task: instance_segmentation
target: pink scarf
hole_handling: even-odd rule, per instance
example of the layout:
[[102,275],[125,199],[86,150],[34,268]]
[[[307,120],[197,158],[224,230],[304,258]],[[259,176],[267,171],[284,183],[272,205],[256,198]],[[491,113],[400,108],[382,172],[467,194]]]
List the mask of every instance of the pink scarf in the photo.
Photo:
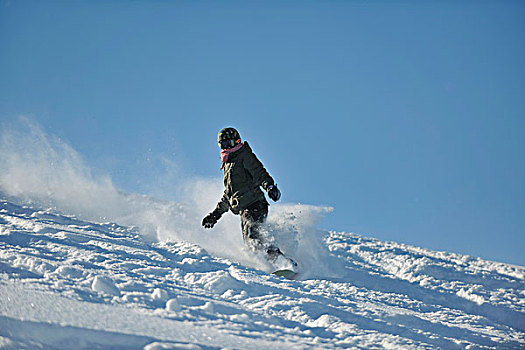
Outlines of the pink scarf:
[[227,161],[229,154],[235,152],[239,150],[243,145],[244,144],[240,143],[232,148],[228,149],[221,150],[220,155],[220,156],[222,163],[221,169],[225,168],[224,167],[224,165]]

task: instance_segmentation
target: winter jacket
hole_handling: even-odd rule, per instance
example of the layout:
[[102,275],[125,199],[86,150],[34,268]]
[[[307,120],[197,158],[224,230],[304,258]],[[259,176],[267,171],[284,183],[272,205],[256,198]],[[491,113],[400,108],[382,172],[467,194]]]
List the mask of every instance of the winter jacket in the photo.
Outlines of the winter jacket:
[[266,191],[269,186],[274,185],[274,181],[255,155],[246,140],[238,151],[229,154],[227,161],[223,165],[224,184],[225,188],[224,193],[215,210],[214,211],[219,217],[230,209],[235,214],[239,214],[252,204],[258,201],[266,201],[264,194],[259,187],[262,186]]

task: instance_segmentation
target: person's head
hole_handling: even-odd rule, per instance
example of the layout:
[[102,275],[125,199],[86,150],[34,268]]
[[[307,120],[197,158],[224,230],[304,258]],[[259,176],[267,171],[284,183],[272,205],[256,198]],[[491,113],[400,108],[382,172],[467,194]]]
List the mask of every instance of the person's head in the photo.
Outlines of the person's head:
[[235,128],[231,127],[226,127],[228,128],[224,128],[219,132],[218,137],[218,143],[221,149],[227,149],[232,148],[241,143],[241,138],[239,133]]

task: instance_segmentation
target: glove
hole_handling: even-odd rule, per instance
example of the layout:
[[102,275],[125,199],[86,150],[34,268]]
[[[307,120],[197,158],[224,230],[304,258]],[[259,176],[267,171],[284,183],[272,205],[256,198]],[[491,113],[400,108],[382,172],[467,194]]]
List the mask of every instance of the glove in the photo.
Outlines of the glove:
[[281,194],[276,184],[274,185],[269,185],[267,189],[268,195],[272,200],[276,202],[280,199],[281,195]]
[[202,224],[205,228],[212,228],[217,222],[220,218],[220,215],[215,214],[217,213],[212,212],[203,219]]

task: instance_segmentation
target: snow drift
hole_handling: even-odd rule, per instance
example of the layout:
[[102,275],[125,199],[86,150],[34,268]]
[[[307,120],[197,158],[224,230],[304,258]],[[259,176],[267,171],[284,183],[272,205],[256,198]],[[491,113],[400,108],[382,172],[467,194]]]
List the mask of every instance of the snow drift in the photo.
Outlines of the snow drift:
[[449,253],[433,251],[371,239],[348,233],[325,232],[323,243],[340,266],[336,277],[288,281],[228,259],[211,254],[199,245],[185,241],[146,242],[140,234],[140,230],[111,223],[96,223],[57,213],[0,200],[0,348],[9,349],[57,348],[182,349],[287,349],[388,348],[421,349],[439,348],[454,349],[520,349],[525,345],[525,268]]
[[289,281],[268,274],[266,263],[244,249],[238,219],[227,215],[212,232],[200,228],[201,217],[213,207],[221,191],[220,181],[205,179],[185,179],[193,190],[172,201],[162,201],[141,195],[123,193],[117,190],[108,177],[93,175],[78,153],[59,140],[43,133],[38,126],[25,122],[1,132],[0,148],[0,349],[56,348],[181,349],[298,349],[377,348],[516,349],[525,347],[525,268],[452,253],[432,251],[391,242],[384,242],[348,233],[322,231],[316,228],[316,221],[332,209],[305,205],[274,205],[265,229],[283,250],[296,257],[303,271],[300,281]]

